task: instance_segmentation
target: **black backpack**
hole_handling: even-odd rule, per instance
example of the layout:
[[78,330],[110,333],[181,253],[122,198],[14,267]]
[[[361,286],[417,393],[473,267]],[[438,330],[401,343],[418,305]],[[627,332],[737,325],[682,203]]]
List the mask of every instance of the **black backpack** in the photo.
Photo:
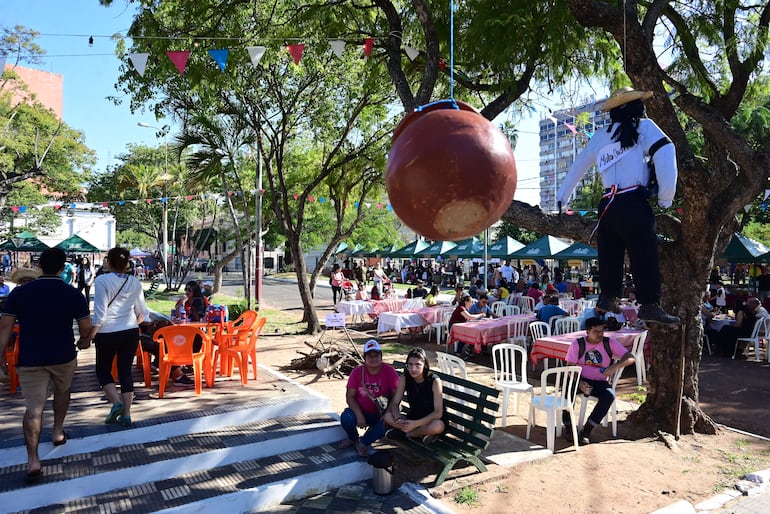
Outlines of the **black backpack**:
[[[578,358],[579,361],[585,353],[586,341],[584,337],[581,337],[577,339],[579,347]],[[603,345],[605,350],[612,362],[613,356],[610,343],[609,338],[605,336],[602,340]]]

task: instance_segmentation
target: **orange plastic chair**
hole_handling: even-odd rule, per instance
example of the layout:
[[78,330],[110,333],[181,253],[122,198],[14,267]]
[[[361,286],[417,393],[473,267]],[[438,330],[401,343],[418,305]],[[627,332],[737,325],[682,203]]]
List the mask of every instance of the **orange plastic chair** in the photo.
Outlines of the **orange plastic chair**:
[[[222,327],[224,331],[219,333],[216,342],[219,347],[226,347],[235,343],[233,336],[235,330],[242,327],[251,327],[257,320],[259,316],[257,311],[253,310],[244,310],[238,318],[233,321],[225,323]],[[225,367],[221,368],[222,363],[220,361],[220,373],[224,376],[231,376],[232,372],[230,364],[232,360],[228,359],[224,363]],[[213,360],[214,372],[215,368],[217,360]]]
[[[208,357],[211,345],[211,340],[208,334],[193,326],[173,325],[158,329],[153,336],[154,340],[159,343],[159,398],[163,398],[167,383],[170,377],[171,366],[193,364],[196,396],[202,393],[202,377],[205,371],[208,386],[212,385],[208,370],[209,366]],[[192,349],[196,336],[200,336],[203,342],[201,349],[197,353]]]
[[214,363],[218,358],[220,361],[220,373],[222,373],[222,368],[228,370],[231,376],[232,368],[231,362],[235,362],[239,368],[242,384],[246,386],[248,379],[248,368],[249,358],[251,358],[254,380],[257,380],[256,342],[267,320],[265,317],[261,317],[250,327],[244,326],[234,329],[231,335],[231,342],[228,346],[220,347],[215,354]]
[[[151,387],[151,355],[147,352],[143,352],[140,341],[135,354],[136,358],[136,367],[142,369],[143,369],[143,375],[145,383],[145,387]],[[117,355],[113,358],[112,369],[112,375],[115,382],[118,383]]]
[[19,344],[19,330],[17,324],[13,329],[11,343],[6,348],[6,360],[8,367],[10,393],[15,393],[19,390],[20,382],[18,376],[16,367],[18,362]]

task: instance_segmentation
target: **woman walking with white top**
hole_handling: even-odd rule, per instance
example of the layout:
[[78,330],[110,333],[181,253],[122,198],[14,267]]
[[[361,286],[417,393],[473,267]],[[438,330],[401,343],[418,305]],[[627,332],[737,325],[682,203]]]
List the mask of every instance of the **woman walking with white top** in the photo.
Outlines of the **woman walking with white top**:
[[[130,257],[129,251],[122,248],[113,248],[108,253],[106,260],[110,272],[96,277],[94,284],[94,310],[90,337],[96,345],[96,372],[99,383],[112,405],[109,415],[105,418],[105,423],[118,423],[126,427],[132,426],[130,411],[133,395],[132,363],[139,341],[139,323],[149,315],[140,281],[134,276],[128,273]],[[117,371],[121,387],[118,393],[111,371],[113,361],[117,355]]]

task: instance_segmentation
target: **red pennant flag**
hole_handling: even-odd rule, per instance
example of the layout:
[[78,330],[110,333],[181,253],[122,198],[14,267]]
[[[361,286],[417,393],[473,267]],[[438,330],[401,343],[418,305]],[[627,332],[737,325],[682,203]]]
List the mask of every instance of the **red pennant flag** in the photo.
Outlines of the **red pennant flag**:
[[293,194],[293,197],[296,201],[298,198],[298,194]]
[[296,65],[299,65],[304,49],[305,44],[292,44],[287,46],[287,48],[294,60]]
[[382,209],[383,205],[384,204],[378,203],[377,202],[376,206],[378,209]]
[[194,195],[188,195],[187,197],[186,195],[186,200],[190,201],[194,199]]
[[178,70],[180,75],[184,75],[185,68],[191,52],[189,51],[182,51],[174,52],[170,51],[166,52],[168,57],[173,63]]
[[447,66],[443,59],[440,58],[438,62],[439,67],[440,69],[445,70],[447,69]]
[[266,189],[261,189],[260,191],[261,193],[265,193],[266,191]]
[[54,205],[54,209],[57,210],[61,209],[62,205],[60,204],[56,204],[58,205]]
[[373,47],[374,39],[375,38],[365,38],[364,41],[363,47],[364,55],[368,58],[370,55]]
[[101,205],[102,207],[106,208],[108,205],[108,203],[106,202],[102,202]]
[[17,206],[12,206],[10,207],[12,211],[16,213],[17,212],[19,212],[19,207]]
[[308,196],[308,200],[309,202],[313,202],[314,201],[314,197],[312,196]]
[[683,208],[677,208],[677,214],[682,215],[683,213]]
[[228,191],[227,195],[230,197],[234,194],[232,191]]
[[153,201],[153,199],[146,199],[146,203],[152,203]]

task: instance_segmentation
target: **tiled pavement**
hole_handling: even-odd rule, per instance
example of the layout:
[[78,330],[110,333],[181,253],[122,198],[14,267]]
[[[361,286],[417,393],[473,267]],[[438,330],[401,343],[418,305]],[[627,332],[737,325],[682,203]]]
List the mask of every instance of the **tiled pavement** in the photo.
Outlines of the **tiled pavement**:
[[[93,349],[80,353],[78,369],[73,384],[72,400],[65,425],[69,443],[55,448],[50,442],[51,408],[47,405],[40,448],[44,477],[35,487],[24,484],[26,462],[21,425],[23,401],[19,394],[10,394],[6,384],[0,395],[0,510],[27,512],[149,512],[167,509],[188,508],[191,502],[219,501],[246,491],[257,491],[254,502],[244,505],[260,505],[260,487],[288,476],[335,475],[328,486],[309,491],[306,498],[268,509],[277,512],[431,512],[407,494],[399,491],[387,496],[375,496],[368,477],[372,471],[352,449],[337,451],[335,443],[344,436],[336,419],[328,414],[328,402],[311,391],[261,367],[259,379],[243,387],[237,374],[231,379],[218,377],[215,387],[196,397],[193,388],[170,387],[164,399],[157,399],[157,389],[144,389],[140,370],[136,370],[136,400],[132,413],[136,427],[128,429],[102,422],[110,407],[97,386],[93,370]],[[242,505],[235,510],[203,507],[201,511],[225,512],[250,511]],[[152,380],[157,388],[157,375]]]

